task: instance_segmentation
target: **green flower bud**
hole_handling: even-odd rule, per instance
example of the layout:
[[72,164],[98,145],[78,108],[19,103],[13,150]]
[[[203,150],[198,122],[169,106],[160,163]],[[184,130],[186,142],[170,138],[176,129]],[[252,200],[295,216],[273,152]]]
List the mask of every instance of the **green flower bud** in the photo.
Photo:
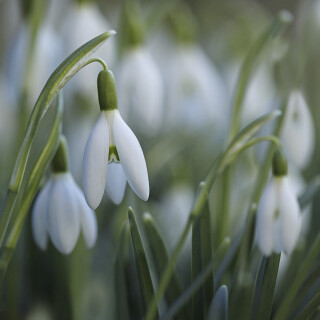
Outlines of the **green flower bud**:
[[273,175],[276,176],[286,176],[288,172],[288,164],[285,156],[282,150],[278,149],[277,149],[274,154],[272,164]]
[[111,110],[118,109],[117,93],[115,79],[113,73],[109,70],[102,70],[99,74],[97,79],[98,93],[99,102],[100,106],[100,110]]

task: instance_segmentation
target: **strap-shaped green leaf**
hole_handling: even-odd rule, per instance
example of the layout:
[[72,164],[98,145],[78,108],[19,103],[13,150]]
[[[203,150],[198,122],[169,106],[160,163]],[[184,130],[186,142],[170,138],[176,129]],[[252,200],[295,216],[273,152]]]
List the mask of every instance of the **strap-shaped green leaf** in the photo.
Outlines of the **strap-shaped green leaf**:
[[[182,294],[179,298],[161,318],[161,320],[168,320],[172,318],[189,300],[194,294],[203,284],[206,280],[208,276],[212,275],[212,270],[220,263],[222,259],[225,255],[228,248],[230,244],[230,238],[225,238],[212,259],[209,262],[203,269],[203,270],[196,278],[191,284]],[[200,319],[200,317],[196,316],[196,319]]]
[[228,318],[228,291],[227,286],[224,285],[219,288],[214,297],[212,300],[209,311],[207,319],[210,320],[227,320]]
[[273,254],[272,256],[268,257],[263,256],[260,265],[256,280],[254,293],[252,301],[252,319],[257,319],[266,320],[270,319],[272,308],[274,293],[278,271],[280,259],[280,254]]
[[319,234],[313,242],[313,244],[304,260],[299,269],[296,273],[296,276],[291,283],[288,289],[286,290],[287,294],[283,298],[279,307],[275,314],[274,319],[277,320],[281,320],[286,318],[288,314],[289,309],[298,291],[303,283],[306,279],[309,272],[314,262],[318,255],[320,248],[320,236]]
[[318,311],[319,311],[320,299],[320,292],[317,292],[317,293],[310,301],[301,312],[295,319],[298,320],[306,320],[311,319],[314,314]]
[[117,252],[115,264],[115,285],[116,301],[117,319],[122,320],[130,320],[130,314],[127,299],[128,294],[127,293],[126,277],[125,268],[125,263],[126,259],[129,240],[129,225],[127,222],[123,227],[121,235],[120,242]]
[[139,279],[139,283],[143,294],[144,302],[144,308],[143,312],[145,313],[150,306],[152,300],[154,296],[154,289],[149,268],[145,251],[137,224],[134,215],[132,208],[129,208],[128,212],[129,218],[130,227],[132,244],[133,244],[133,249],[137,271]]
[[[207,202],[204,208],[203,207],[203,212],[193,225],[192,230],[192,279],[194,280],[203,270],[205,266],[209,263],[212,258],[212,244],[211,225],[211,221],[210,210]],[[214,286],[213,269],[209,275],[206,281],[203,285],[201,289],[194,293],[192,301],[193,318],[197,318],[202,319],[207,312],[214,293]]]
[[[153,256],[158,277],[160,279],[162,275],[169,260],[169,254],[163,239],[157,226],[152,216],[148,213],[145,213],[143,219],[146,232],[152,255]],[[174,271],[167,289],[165,295],[167,301],[170,305],[174,303],[182,293],[181,283],[175,271]],[[189,319],[189,313],[185,310],[184,310],[182,319]]]

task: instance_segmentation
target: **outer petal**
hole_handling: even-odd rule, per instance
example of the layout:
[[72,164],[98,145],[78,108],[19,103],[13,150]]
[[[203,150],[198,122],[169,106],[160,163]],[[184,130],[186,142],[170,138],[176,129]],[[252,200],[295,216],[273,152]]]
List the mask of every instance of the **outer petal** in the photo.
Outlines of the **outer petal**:
[[284,178],[277,182],[281,184],[279,192],[279,206],[281,226],[281,233],[283,244],[283,249],[286,253],[290,254],[296,246],[297,241],[299,237],[301,223],[301,219],[299,205],[296,197],[293,191],[286,178]]
[[89,206],[93,209],[97,208],[100,203],[103,196],[107,174],[107,167],[109,151],[109,136],[107,119],[104,112],[101,112],[100,116],[91,133],[85,148],[83,163],[82,185],[84,190],[84,195]]
[[256,239],[259,247],[263,254],[267,255],[267,256],[271,254],[274,249],[274,215],[276,208],[276,190],[274,185],[274,181],[271,181],[267,186],[264,192],[260,201],[257,214],[256,227]]
[[85,200],[82,190],[75,184],[75,188],[77,191],[77,200],[79,204],[79,208],[80,220],[81,226],[86,244],[88,248],[92,248],[95,244],[97,239],[97,229],[98,231],[96,215],[93,210],[90,209]]
[[33,209],[32,220],[32,230],[34,239],[39,248],[43,250],[47,248],[48,239],[46,227],[46,217],[48,204],[50,193],[51,187],[52,185],[51,180],[49,180],[39,194],[36,201]]
[[114,123],[113,132],[116,146],[122,167],[125,175],[131,187],[138,196],[143,200],[147,201],[149,194],[149,183],[147,169],[145,159],[140,145],[136,137],[132,131],[123,120],[118,111],[119,110],[114,110]]
[[108,173],[107,177],[106,190],[111,200],[116,204],[120,204],[124,196],[127,181],[121,165],[122,164],[113,162],[108,165]]
[[73,249],[77,241],[79,235],[80,229],[79,206],[75,192],[74,183],[73,179],[70,174],[55,174],[50,196],[51,196],[48,207],[47,222],[47,229],[54,244],[59,251],[64,254],[69,254]]

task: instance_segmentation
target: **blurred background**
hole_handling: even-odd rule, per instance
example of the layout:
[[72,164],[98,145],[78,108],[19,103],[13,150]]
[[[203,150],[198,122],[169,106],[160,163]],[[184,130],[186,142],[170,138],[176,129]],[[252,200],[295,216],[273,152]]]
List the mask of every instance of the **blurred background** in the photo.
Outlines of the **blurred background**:
[[[260,59],[247,89],[241,121],[242,126],[274,108],[295,89],[301,91],[310,109],[315,129],[315,143],[305,164],[293,169],[301,186],[300,191],[319,171],[319,155],[320,91],[318,87],[320,82],[320,44],[318,35],[320,30],[320,0],[220,1],[216,0],[182,1],[140,1],[4,0],[0,1],[0,200],[3,201],[27,122],[37,98],[51,73],[73,51],[90,39],[112,28],[118,32],[94,54],[104,59],[116,77],[120,113],[139,139],[146,158],[151,190],[149,201],[144,203],[127,187],[124,199],[120,205],[114,205],[106,193],[96,213],[98,221],[98,242],[92,250],[87,249],[82,238],[69,256],[61,255],[52,245],[44,252],[37,247],[32,237],[30,213],[27,218],[4,282],[0,306],[0,319],[117,319],[115,307],[114,266],[121,228],[127,219],[127,207],[132,206],[139,220],[144,212],[150,212],[155,219],[167,243],[168,249],[172,250],[188,216],[199,182],[204,179],[213,161],[227,142],[235,86],[241,64],[253,44],[280,9],[288,9],[295,18],[283,36],[276,39]],[[81,186],[82,158],[86,141],[99,113],[96,84],[96,78],[101,66],[91,64],[74,76],[63,90],[65,108],[62,131],[68,139],[70,158],[70,169],[77,183]],[[256,147],[251,153],[239,157],[233,176],[229,222],[223,235],[219,228],[218,217],[223,195],[221,181],[217,182],[210,195],[210,206],[215,249],[224,235],[234,235],[245,216],[263,150]],[[180,258],[177,268],[184,287],[190,283],[190,238]],[[315,213],[320,204],[316,198],[310,211],[308,235],[316,234],[319,218]],[[38,134],[38,148],[51,123],[49,111]],[[139,319],[139,308],[133,306],[132,319]],[[134,266],[133,257],[128,256],[129,265]],[[43,183],[50,174],[49,169]],[[133,291],[132,302],[136,299]]]

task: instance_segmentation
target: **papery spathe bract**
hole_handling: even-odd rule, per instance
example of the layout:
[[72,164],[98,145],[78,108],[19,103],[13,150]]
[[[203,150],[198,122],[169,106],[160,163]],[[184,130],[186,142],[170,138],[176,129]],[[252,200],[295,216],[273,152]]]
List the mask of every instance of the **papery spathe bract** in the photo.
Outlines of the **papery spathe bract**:
[[301,92],[299,91],[293,91],[290,96],[282,130],[281,135],[284,149],[290,162],[300,169],[305,169],[311,159],[313,153],[315,141],[315,131],[311,113],[307,104]]
[[283,251],[288,254],[292,252],[296,245],[300,231],[301,219],[299,205],[296,197],[288,181],[286,176],[281,177],[273,177],[265,189],[258,207],[256,225],[256,238],[259,248],[265,256],[269,256],[273,252],[279,253]]
[[35,203],[32,218],[32,228],[35,241],[39,247],[43,250],[47,249],[48,234],[56,248],[63,254],[69,254],[75,246],[81,229],[82,229],[87,247],[91,248],[95,244],[97,236],[97,224],[95,214],[88,206],[81,191],[74,181],[70,173],[66,172],[54,173],[40,193]]
[[119,74],[119,103],[122,114],[125,119],[135,123],[138,129],[147,134],[155,134],[160,128],[163,119],[164,89],[160,71],[153,58],[145,47],[139,46],[130,49],[126,52],[121,64]]

